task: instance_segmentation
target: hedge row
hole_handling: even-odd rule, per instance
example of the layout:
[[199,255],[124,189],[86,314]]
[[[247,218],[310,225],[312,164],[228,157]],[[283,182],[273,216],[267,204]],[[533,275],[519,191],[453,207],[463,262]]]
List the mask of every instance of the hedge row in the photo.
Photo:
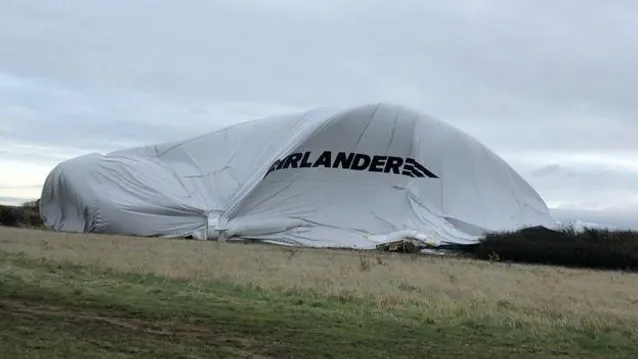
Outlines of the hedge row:
[[43,227],[43,223],[39,213],[39,201],[34,201],[32,202],[28,202],[20,206],[12,206],[0,205],[0,225],[14,227]]
[[[479,245],[451,248],[465,252],[471,257],[486,260],[544,264],[574,267],[596,268],[603,269],[638,270],[638,231],[618,231],[606,229],[586,229],[582,231],[577,231],[572,228],[567,228],[559,230],[552,230],[542,227],[532,227],[514,232],[489,233]],[[19,227],[43,227],[42,221],[39,215],[39,201],[25,203],[23,206],[0,206],[0,225]]]
[[478,259],[555,265],[571,267],[582,267],[586,268],[628,270],[633,271],[638,270],[638,231],[587,228],[581,231],[577,231],[572,228],[566,228],[558,230],[552,230],[542,227],[531,227],[519,231],[488,234],[481,243],[470,248],[470,254]]

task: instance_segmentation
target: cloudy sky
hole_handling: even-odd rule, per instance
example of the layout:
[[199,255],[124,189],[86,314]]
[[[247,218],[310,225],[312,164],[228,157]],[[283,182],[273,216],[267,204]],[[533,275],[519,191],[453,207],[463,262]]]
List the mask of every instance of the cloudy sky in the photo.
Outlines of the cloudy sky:
[[504,158],[536,188],[559,219],[578,219],[613,226],[638,227],[638,140],[638,25],[638,2],[630,0],[454,0],[303,0],[3,0],[0,13],[0,203],[14,203],[38,197],[41,184],[52,166],[67,158],[96,150],[100,152],[196,134],[219,125],[322,105],[351,105],[384,100],[414,107],[470,133]]

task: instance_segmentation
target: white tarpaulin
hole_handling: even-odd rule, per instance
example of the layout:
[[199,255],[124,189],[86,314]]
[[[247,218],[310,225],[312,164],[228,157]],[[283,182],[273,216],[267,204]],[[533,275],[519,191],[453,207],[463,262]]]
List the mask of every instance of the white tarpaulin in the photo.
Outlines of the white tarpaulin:
[[538,225],[553,227],[554,222],[544,201],[510,166],[479,142],[449,125],[418,112],[397,105],[375,104],[340,110],[321,109],[245,122],[189,139],[116,151],[105,155],[93,153],[59,163],[46,179],[41,196],[41,212],[46,225],[59,231],[86,232],[171,237],[193,236],[200,239],[258,239],[283,244],[323,247],[371,248],[379,243],[407,237],[438,244],[471,244],[486,230],[506,230]]

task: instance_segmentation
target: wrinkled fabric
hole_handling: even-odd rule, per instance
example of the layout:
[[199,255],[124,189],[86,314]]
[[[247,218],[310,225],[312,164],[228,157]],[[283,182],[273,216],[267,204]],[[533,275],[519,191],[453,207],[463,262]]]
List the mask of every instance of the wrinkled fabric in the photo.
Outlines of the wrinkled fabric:
[[104,155],[94,153],[64,161],[54,168],[46,179],[41,196],[41,212],[46,226],[59,231],[108,233],[141,236],[184,237],[217,240],[250,239],[282,244],[319,247],[372,248],[378,244],[403,238],[434,245],[476,243],[486,231],[512,230],[532,226],[554,227],[555,222],[543,200],[527,182],[499,157],[479,142],[450,125],[403,106],[381,103],[336,110],[321,108],[305,112],[271,117],[238,124],[188,139],[115,151]]

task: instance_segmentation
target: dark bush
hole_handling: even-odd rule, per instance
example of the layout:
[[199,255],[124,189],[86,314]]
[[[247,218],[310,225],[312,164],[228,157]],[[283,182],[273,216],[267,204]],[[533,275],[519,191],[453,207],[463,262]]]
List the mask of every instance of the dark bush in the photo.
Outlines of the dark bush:
[[28,202],[20,206],[12,206],[0,205],[0,225],[15,227],[42,227],[43,223],[39,213],[39,200],[37,201]]
[[638,270],[638,232],[626,230],[616,230],[587,228],[582,231],[577,231],[572,228],[567,228],[559,230],[551,230],[544,227],[533,227],[514,232],[492,233],[487,235],[481,243],[472,248],[473,255],[480,259],[517,262],[547,264],[574,267],[583,267],[603,269]]
[[17,207],[11,206],[0,205],[0,225],[13,227],[18,225],[19,221],[19,217],[16,213]]

